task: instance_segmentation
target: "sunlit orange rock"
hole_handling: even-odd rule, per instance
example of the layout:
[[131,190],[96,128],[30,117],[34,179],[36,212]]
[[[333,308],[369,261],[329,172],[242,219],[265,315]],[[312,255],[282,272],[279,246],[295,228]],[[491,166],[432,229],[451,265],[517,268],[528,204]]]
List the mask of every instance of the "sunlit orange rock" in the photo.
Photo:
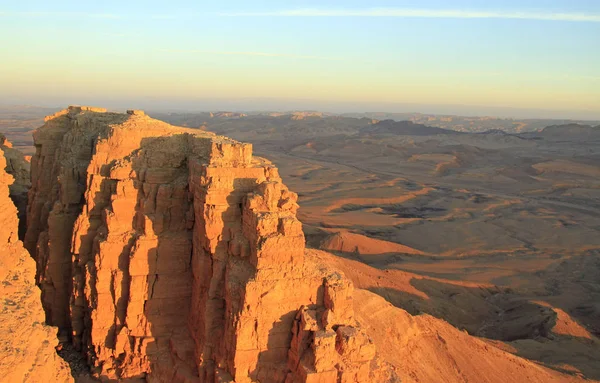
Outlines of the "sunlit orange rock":
[[11,199],[17,208],[19,221],[19,237],[22,238],[26,228],[25,221],[28,196],[27,195],[31,185],[30,180],[30,165],[28,159],[18,150],[13,148],[12,144],[5,137],[1,132],[0,134],[0,149],[3,151],[6,164],[4,170],[14,178],[14,182],[9,187],[9,194]]
[[71,107],[46,119],[46,124],[34,133],[36,152],[31,161],[32,181],[27,212],[28,227],[24,243],[37,261],[37,278],[48,323],[59,327],[86,356],[95,376],[107,379],[145,377],[153,381],[176,382],[340,382],[393,381],[393,371],[377,360],[375,347],[353,317],[352,285],[343,275],[305,254],[303,229],[296,217],[297,196],[283,185],[275,167],[264,159],[252,157],[252,146],[202,131],[175,127],[146,116],[142,111],[130,110],[126,114],[108,113],[99,108]]
[[13,182],[13,177],[5,172],[7,165],[4,151],[0,149],[0,320],[0,382],[73,382],[70,371],[66,363],[57,355],[55,348],[58,344],[57,329],[44,324],[44,314],[40,300],[40,291],[35,285],[35,263],[24,248],[22,243],[18,238],[18,228],[17,209],[9,197],[9,187]]

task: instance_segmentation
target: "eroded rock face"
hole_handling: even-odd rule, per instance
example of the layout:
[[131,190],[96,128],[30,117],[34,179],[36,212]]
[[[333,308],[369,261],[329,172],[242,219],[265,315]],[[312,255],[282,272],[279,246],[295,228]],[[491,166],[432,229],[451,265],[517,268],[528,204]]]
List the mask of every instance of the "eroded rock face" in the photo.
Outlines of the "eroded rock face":
[[28,227],[24,242],[38,263],[37,281],[42,288],[46,319],[70,336],[75,346],[85,353],[97,376],[114,379],[145,376],[149,381],[204,382],[381,382],[393,379],[391,371],[377,362],[375,347],[353,319],[352,285],[341,275],[304,254],[304,235],[296,216],[297,196],[283,185],[275,167],[266,160],[252,157],[252,146],[201,131],[174,127],[148,117],[141,110],[118,114],[88,107],[72,107],[46,119],[46,124],[35,132],[36,155],[31,159],[32,183],[27,211]]
[[3,152],[6,164],[4,170],[14,178],[14,182],[9,187],[9,195],[17,208],[19,221],[19,238],[22,238],[26,229],[26,211],[28,196],[28,191],[31,185],[30,178],[30,164],[26,157],[18,150],[13,148],[11,143],[6,138],[4,134],[0,133],[0,148]]
[[7,165],[4,151],[0,149],[0,348],[0,380],[6,382],[42,382],[46,381],[65,382],[73,382],[68,365],[58,357],[55,348],[59,342],[56,336],[57,329],[44,324],[44,313],[40,300],[40,291],[35,285],[35,263],[24,248],[22,242],[18,240],[18,228],[17,209],[9,197],[9,187],[13,182],[13,177],[5,172]]

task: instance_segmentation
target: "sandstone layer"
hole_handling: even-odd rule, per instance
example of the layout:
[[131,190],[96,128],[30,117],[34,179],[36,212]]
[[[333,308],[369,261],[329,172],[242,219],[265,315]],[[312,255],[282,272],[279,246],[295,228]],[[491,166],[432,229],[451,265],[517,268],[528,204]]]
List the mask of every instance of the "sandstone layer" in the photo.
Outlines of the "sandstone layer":
[[45,125],[33,134],[37,153],[31,158],[32,187],[29,193],[25,245],[37,261],[37,281],[41,287],[47,322],[58,327],[86,357],[95,375],[107,379],[144,377],[149,381],[164,382],[382,382],[395,380],[393,371],[377,359],[375,346],[353,318],[353,286],[344,276],[304,253],[304,237],[301,224],[296,218],[297,196],[283,185],[275,167],[264,159],[252,157],[252,146],[206,132],[176,127],[150,118],[140,111],[130,111],[126,114],[109,113],[99,108],[71,107],[47,118]]
[[73,382],[68,365],[58,357],[55,348],[58,344],[57,329],[44,324],[44,313],[40,300],[40,291],[35,285],[35,263],[24,248],[22,242],[18,240],[18,228],[17,209],[9,197],[9,187],[13,182],[13,177],[5,172],[5,168],[13,169],[5,157],[5,152],[0,149],[0,321],[0,380],[6,382]]

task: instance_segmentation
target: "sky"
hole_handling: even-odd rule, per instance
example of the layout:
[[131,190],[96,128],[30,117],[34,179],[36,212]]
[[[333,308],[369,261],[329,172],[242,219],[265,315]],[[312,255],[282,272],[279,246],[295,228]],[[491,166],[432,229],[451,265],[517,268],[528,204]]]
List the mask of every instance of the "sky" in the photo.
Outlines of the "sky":
[[500,1],[434,0],[406,1],[373,0],[265,1],[82,1],[0,0],[0,103],[51,106],[92,103],[101,106],[195,109],[316,109],[328,111],[396,111],[435,113],[442,109],[453,114],[485,114],[600,119],[600,0],[504,0]]

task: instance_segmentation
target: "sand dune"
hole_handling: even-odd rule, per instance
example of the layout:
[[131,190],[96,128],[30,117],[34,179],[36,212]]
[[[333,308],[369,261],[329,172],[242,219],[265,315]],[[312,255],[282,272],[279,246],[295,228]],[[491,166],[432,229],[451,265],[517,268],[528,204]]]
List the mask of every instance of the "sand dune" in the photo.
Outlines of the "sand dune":
[[364,254],[402,253],[409,254],[424,254],[423,252],[403,245],[387,241],[379,240],[367,237],[363,235],[346,232],[339,232],[329,236],[321,243],[320,248],[324,250]]

